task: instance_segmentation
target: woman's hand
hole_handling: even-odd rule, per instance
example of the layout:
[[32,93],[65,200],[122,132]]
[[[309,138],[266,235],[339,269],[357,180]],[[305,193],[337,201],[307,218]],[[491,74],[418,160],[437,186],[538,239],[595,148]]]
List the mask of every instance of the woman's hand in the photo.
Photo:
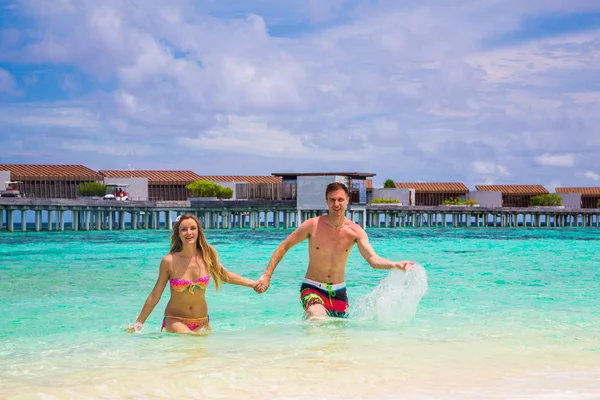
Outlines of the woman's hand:
[[129,326],[124,329],[127,333],[134,333],[141,332],[143,329],[143,324],[139,322],[137,322]]
[[256,292],[260,294],[261,293],[263,293],[269,288],[270,284],[270,277],[269,277],[264,274],[263,274],[255,284],[253,287]]

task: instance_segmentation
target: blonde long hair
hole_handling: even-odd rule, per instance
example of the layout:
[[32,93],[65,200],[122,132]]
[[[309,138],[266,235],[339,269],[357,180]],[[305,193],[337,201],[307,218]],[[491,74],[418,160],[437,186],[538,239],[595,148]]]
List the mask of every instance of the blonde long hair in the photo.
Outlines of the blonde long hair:
[[218,290],[219,286],[222,282],[227,281],[228,276],[227,272],[220,263],[217,251],[207,241],[199,220],[194,214],[189,213],[185,213],[178,217],[172,231],[171,240],[170,253],[180,252],[183,248],[183,244],[179,236],[179,227],[184,220],[193,219],[196,223],[198,230],[198,236],[196,242],[196,248],[200,251],[202,259],[207,269],[209,274],[214,280],[216,290]]

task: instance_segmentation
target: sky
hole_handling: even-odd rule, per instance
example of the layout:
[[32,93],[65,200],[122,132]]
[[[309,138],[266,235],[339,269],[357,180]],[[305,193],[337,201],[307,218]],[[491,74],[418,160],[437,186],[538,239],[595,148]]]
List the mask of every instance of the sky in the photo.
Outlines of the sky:
[[550,190],[559,186],[600,186],[600,0],[405,0],[67,0],[0,0],[0,163],[81,164],[93,169],[136,169],[191,170],[201,175],[269,175],[275,172],[314,172],[343,171],[376,173],[376,186],[389,178],[399,182],[462,182],[472,189],[478,184],[542,184]]

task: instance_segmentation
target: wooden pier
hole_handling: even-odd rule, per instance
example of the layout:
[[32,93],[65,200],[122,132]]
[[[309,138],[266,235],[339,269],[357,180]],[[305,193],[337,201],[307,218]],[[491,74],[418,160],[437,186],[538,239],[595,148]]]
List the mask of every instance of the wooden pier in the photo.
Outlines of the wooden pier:
[[[66,216],[70,216],[69,230],[158,229],[171,229],[177,215],[187,212],[197,215],[201,221],[204,229],[264,228],[272,226],[277,229],[292,229],[308,218],[327,213],[321,210],[298,210],[295,201],[177,201],[170,202],[148,201],[81,200],[53,199],[0,198],[0,230],[6,230],[10,232],[27,230],[27,224],[15,223],[15,215],[20,216],[19,221],[27,221],[27,216],[35,215],[33,227],[34,231],[49,230],[65,230]],[[572,209],[548,207],[510,208],[494,208],[459,206],[403,206],[379,204],[365,205],[350,205],[347,216],[367,228],[385,227],[389,228],[412,227],[562,227],[600,227],[600,209]],[[41,224],[45,215],[46,225]]]
[[582,209],[551,207],[531,207],[521,208],[499,207],[445,206],[400,206],[376,204],[367,205],[365,226],[370,227],[482,227],[552,227],[556,228],[565,227],[600,227],[600,209]]
[[[70,230],[157,229],[172,229],[176,217],[186,212],[194,213],[200,220],[204,229],[212,229],[216,228],[227,229],[248,227],[254,229],[263,226],[269,226],[268,221],[273,221],[273,227],[286,229],[296,227],[298,215],[293,201],[206,201],[192,206],[189,201],[135,201],[44,199],[0,198],[0,230],[16,231],[15,217],[18,213],[20,221],[27,221],[28,213],[35,213],[34,231],[55,230],[60,231],[65,230],[65,217],[69,212],[71,219]],[[18,223],[18,231],[27,231],[27,224]],[[45,230],[42,223],[43,215],[46,221]]]

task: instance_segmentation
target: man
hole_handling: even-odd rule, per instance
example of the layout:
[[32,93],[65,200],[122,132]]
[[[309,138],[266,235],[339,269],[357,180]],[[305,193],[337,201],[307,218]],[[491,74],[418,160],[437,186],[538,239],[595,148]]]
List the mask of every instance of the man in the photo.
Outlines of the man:
[[394,262],[378,256],[370,244],[366,233],[361,226],[346,218],[345,214],[349,201],[349,191],[343,183],[334,182],[327,186],[325,196],[329,211],[328,215],[311,218],[304,222],[277,247],[264,273],[254,287],[259,294],[265,292],[269,287],[272,275],[276,267],[290,249],[308,238],[309,242],[309,262],[305,277],[300,289],[300,298],[309,319],[320,318],[327,316],[346,317],[349,305],[346,293],[345,276],[345,269],[350,252],[356,242],[359,252],[372,268],[381,269],[401,269],[406,271],[412,268],[413,263],[408,261]]

